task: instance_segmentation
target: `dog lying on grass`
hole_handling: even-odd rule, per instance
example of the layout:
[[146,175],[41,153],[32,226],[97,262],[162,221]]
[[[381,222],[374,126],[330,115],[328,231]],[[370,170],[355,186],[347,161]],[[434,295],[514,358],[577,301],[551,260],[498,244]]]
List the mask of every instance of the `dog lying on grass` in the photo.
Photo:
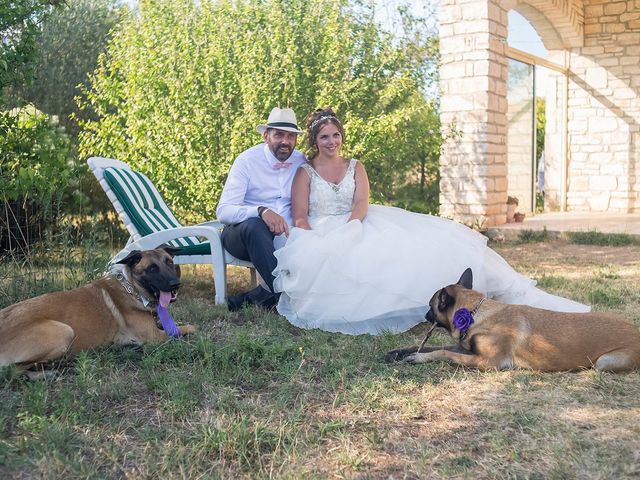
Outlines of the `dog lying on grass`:
[[[57,359],[66,354],[72,354],[110,344],[140,344],[147,342],[168,340],[167,334],[157,327],[153,314],[159,304],[165,309],[176,296],[176,292],[180,285],[179,269],[172,261],[173,248],[163,246],[153,250],[131,252],[127,257],[119,261],[113,270],[102,278],[88,285],[68,291],[49,293],[14,304],[0,311],[0,366],[16,364],[19,370],[25,370],[37,364]],[[196,329],[192,325],[178,327],[179,334],[193,333]]]
[[487,298],[481,293],[471,290],[473,277],[471,269],[467,269],[456,284],[445,287],[435,293],[429,303],[430,309],[425,318],[435,326],[445,329],[459,343],[454,346],[437,348],[431,347],[418,353],[418,347],[390,351],[386,356],[386,362],[403,360],[413,364],[441,360],[479,369],[499,369],[522,368],[543,371],[572,371],[589,368],[618,372],[626,371],[640,368],[640,329],[618,315],[600,312],[580,313],[564,313],[545,310],[522,305],[508,305]]

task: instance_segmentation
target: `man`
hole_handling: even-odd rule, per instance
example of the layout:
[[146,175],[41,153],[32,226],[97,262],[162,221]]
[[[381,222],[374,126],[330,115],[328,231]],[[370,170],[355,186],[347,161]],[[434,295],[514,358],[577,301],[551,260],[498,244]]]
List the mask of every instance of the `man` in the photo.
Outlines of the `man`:
[[256,130],[262,135],[264,143],[253,147],[240,154],[233,163],[216,210],[218,220],[225,225],[222,235],[222,246],[237,258],[251,261],[269,289],[260,286],[248,292],[227,298],[229,311],[237,311],[245,304],[252,304],[267,308],[274,306],[278,299],[278,294],[273,293],[273,272],[277,263],[274,253],[274,239],[288,235],[291,222],[291,186],[296,170],[305,160],[304,154],[295,149],[298,134],[302,133],[298,128],[295,114],[292,109],[275,107],[271,112],[265,125],[257,125]]

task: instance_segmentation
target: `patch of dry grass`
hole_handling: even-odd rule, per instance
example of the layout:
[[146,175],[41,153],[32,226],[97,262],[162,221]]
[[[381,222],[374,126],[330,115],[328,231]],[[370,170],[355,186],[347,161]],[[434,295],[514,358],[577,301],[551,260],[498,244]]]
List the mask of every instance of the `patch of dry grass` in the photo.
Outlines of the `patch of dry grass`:
[[[173,308],[175,318],[199,325],[203,331],[187,340],[137,348],[113,348],[87,353],[61,364],[67,371],[56,381],[26,382],[6,370],[0,388],[0,477],[27,478],[568,478],[637,478],[640,474],[640,372],[614,375],[592,371],[550,374],[526,371],[480,372],[441,363],[418,365],[382,363],[385,351],[421,341],[421,329],[398,336],[356,337],[297,329],[278,316],[249,309],[234,315],[212,303],[212,284],[207,267],[184,268],[185,287]],[[553,242],[495,247],[518,270],[539,280],[542,288],[582,301],[596,300],[595,309],[619,311],[640,326],[640,246],[603,247]],[[245,269],[232,269],[230,292],[243,290],[250,279]],[[434,343],[449,343],[442,334],[435,335]]]

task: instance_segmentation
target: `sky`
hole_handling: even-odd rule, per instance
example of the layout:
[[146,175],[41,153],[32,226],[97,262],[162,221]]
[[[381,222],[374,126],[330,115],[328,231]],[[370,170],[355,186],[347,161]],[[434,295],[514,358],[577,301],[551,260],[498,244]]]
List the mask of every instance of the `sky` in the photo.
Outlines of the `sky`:
[[508,41],[509,45],[520,50],[536,55],[543,58],[547,57],[547,51],[544,47],[540,37],[531,25],[523,16],[512,10],[509,14],[508,20],[509,24],[508,35]]
[[398,19],[397,8],[401,5],[408,5],[411,13],[415,16],[427,19],[427,23],[430,28],[437,29],[437,11],[439,2],[436,0],[376,0],[376,15],[378,22],[388,29],[393,31],[393,22]]

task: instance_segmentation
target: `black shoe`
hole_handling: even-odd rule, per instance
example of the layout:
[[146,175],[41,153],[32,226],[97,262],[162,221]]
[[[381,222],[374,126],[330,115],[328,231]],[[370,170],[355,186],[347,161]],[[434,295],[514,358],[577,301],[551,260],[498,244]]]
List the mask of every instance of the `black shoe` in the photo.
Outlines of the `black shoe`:
[[279,294],[275,294],[259,286],[247,293],[248,303],[256,306],[260,308],[265,310],[270,311],[274,309],[277,303],[279,298]]
[[269,297],[264,298],[259,302],[254,304],[259,308],[264,310],[267,312],[273,313],[277,311],[276,309],[278,302],[280,293],[274,294],[270,293]]
[[228,310],[232,312],[238,311],[245,305],[254,305],[268,309],[274,306],[277,302],[277,296],[269,291],[259,286],[249,291],[238,295],[227,297],[227,302]]
[[236,312],[240,310],[244,305],[249,303],[248,296],[247,298],[247,293],[227,297],[226,301],[229,312]]

